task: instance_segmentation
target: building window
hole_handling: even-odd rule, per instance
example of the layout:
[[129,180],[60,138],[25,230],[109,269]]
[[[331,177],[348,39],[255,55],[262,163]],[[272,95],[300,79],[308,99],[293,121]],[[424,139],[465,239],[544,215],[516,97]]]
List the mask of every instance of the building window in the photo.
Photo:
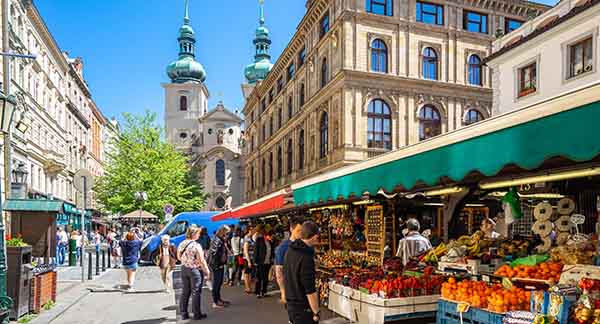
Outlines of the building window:
[[250,173],[250,186],[253,191],[255,188],[255,177],[254,166],[251,166]]
[[185,96],[180,96],[180,111],[186,111],[188,110],[188,106],[187,97]]
[[469,11],[464,12],[463,20],[464,24],[463,28],[468,31],[473,32],[486,34],[488,33],[487,20],[487,15],[475,12]]
[[305,145],[304,135],[304,131],[303,128],[300,132],[298,143],[299,147],[299,153],[298,168],[299,170],[303,170],[304,166]]
[[262,130],[262,138],[263,142],[265,142],[267,138],[267,126],[266,121],[263,125]]
[[261,176],[262,182],[261,181],[262,187],[265,187],[266,183],[267,174],[266,170],[267,164],[266,158],[264,159],[263,160],[261,172]]
[[437,25],[444,25],[444,13],[443,6],[441,5],[417,1],[416,6],[416,18],[418,22]]
[[433,80],[438,80],[438,57],[436,52],[432,47],[428,47],[423,50],[423,63],[422,61],[423,69],[423,78]]
[[594,38],[590,37],[569,46],[569,77],[573,77],[589,72],[593,70],[593,39]]
[[469,57],[468,64],[468,76],[469,84],[474,85],[482,85],[482,70],[481,59],[476,55],[472,55]]
[[523,22],[518,20],[507,18],[505,18],[505,33],[507,34],[519,28],[523,23]]
[[288,109],[288,120],[292,120],[291,119],[293,115],[293,97],[290,96],[288,99],[287,107]]
[[288,82],[293,79],[293,78],[295,74],[295,67],[294,63],[293,63],[289,65],[287,69],[287,78]]
[[283,88],[284,82],[283,76],[281,77],[277,80],[277,92],[280,93]]
[[220,209],[221,209],[225,207],[225,203],[226,203],[224,198],[220,197],[218,197],[215,201],[215,206]]
[[300,107],[304,106],[305,102],[305,86],[303,82],[300,86],[299,97],[299,105]]
[[269,183],[273,182],[273,152],[270,152],[269,155]]
[[321,88],[325,87],[329,81],[329,72],[327,60],[326,58],[323,58],[321,66]]
[[216,161],[215,170],[216,175],[215,176],[217,185],[222,186],[226,185],[225,184],[225,164],[223,160],[220,159]]
[[387,48],[385,42],[380,39],[375,39],[371,44],[371,72],[381,72],[386,73],[387,71],[388,53]]
[[324,37],[328,32],[330,28],[330,24],[329,13],[326,13],[321,20],[320,25],[320,38]]
[[419,116],[419,130],[420,140],[425,140],[441,134],[441,120],[439,111],[435,107],[431,105],[425,105],[421,110]]
[[304,65],[306,57],[306,47],[303,47],[298,54],[298,68],[302,67]]
[[263,98],[261,101],[261,113],[265,113],[264,112],[266,109],[267,104],[266,102],[266,98]]
[[469,109],[471,110],[468,110],[465,116],[465,125],[470,125],[478,122],[484,120],[484,117],[482,113],[477,110],[473,109]]
[[320,158],[324,158],[327,156],[328,150],[328,116],[327,112],[323,112],[320,122]]
[[387,103],[380,99],[375,99],[370,102],[368,109],[368,148],[383,148],[387,150],[392,150],[392,140],[391,111]]
[[290,175],[291,175],[293,168],[293,142],[291,138],[288,140],[287,155],[287,174]]
[[278,124],[279,130],[283,125],[283,109],[281,108],[279,108],[278,113]]
[[273,136],[272,135],[274,132],[274,119],[272,115],[269,120],[269,136]]
[[187,138],[188,134],[185,132],[181,132],[179,135],[180,139],[185,140]]
[[271,88],[268,95],[268,102],[271,103],[273,102],[273,98],[275,97],[275,88]]
[[370,13],[381,15],[391,16],[393,15],[392,8],[392,0],[366,0],[366,11]]
[[519,89],[518,94],[519,97],[525,96],[535,92],[536,88],[537,71],[536,62],[533,63],[519,69],[518,74],[519,81],[518,88]]
[[277,151],[277,178],[281,180],[283,168],[283,164],[282,149],[281,145],[279,145]]

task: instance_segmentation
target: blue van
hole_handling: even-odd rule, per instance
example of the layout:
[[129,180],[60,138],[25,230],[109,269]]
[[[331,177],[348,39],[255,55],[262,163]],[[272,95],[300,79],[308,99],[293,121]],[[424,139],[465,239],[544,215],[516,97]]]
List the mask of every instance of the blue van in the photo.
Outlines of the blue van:
[[148,262],[152,262],[158,254],[161,241],[160,237],[165,234],[169,234],[171,243],[177,247],[185,238],[185,234],[187,229],[190,225],[194,224],[200,227],[206,227],[210,236],[220,227],[224,225],[237,225],[238,221],[232,220],[214,222],[210,219],[220,212],[185,212],[177,215],[157,234],[144,240],[141,251],[141,261]]

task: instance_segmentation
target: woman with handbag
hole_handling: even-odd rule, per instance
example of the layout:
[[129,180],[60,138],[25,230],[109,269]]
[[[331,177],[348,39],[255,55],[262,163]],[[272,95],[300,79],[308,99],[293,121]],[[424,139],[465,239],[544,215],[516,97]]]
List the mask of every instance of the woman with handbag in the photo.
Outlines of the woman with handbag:
[[206,314],[201,313],[201,298],[203,279],[210,277],[210,271],[204,255],[205,255],[203,248],[197,241],[200,236],[200,230],[196,225],[192,225],[187,229],[186,238],[179,246],[177,255],[182,264],[182,277],[183,291],[179,303],[181,318],[183,320],[189,320],[189,298],[192,297],[192,310],[194,314],[193,320],[200,320],[206,318]]

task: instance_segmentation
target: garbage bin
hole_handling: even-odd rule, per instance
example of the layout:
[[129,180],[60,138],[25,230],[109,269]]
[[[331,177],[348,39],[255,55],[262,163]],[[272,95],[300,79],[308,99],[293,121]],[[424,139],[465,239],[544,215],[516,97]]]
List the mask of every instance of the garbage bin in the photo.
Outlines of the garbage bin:
[[32,246],[26,246],[24,247],[7,247],[7,263],[9,266],[7,270],[7,295],[12,299],[13,304],[10,310],[10,318],[17,319],[30,312],[29,301],[31,291],[30,287],[31,279],[31,272]]
[[77,243],[75,239],[70,239],[69,242],[69,266],[76,266],[77,264]]

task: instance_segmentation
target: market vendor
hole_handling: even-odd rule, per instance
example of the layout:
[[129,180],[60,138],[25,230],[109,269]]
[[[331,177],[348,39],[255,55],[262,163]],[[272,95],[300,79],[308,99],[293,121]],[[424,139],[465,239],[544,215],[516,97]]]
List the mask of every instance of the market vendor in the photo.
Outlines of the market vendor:
[[418,220],[414,219],[408,219],[406,222],[406,228],[408,231],[404,238],[399,241],[398,250],[396,256],[401,258],[404,265],[408,264],[411,258],[416,257],[432,249],[432,245],[428,239],[419,233],[420,227]]
[[482,222],[481,226],[481,230],[484,234],[486,239],[498,239],[502,236],[496,231],[496,222],[490,218],[485,218]]

